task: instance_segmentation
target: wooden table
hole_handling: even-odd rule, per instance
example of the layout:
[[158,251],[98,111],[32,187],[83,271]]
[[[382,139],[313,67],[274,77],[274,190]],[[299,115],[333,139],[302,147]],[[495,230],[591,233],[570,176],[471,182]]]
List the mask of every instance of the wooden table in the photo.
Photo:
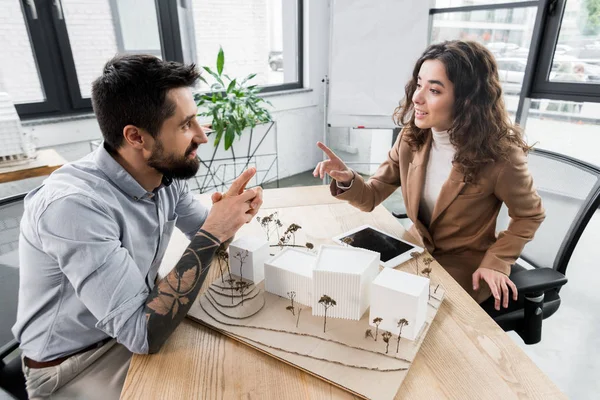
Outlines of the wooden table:
[[[446,288],[446,297],[410,370],[396,397],[404,399],[496,399],[533,398],[547,399],[566,398],[550,380],[446,272],[439,264],[433,263],[431,277],[434,284],[439,283]],[[184,320],[158,354],[133,357],[122,393],[124,399],[258,398],[264,399],[345,399],[354,397],[343,390],[226,337],[190,320]],[[332,199],[326,186],[265,190],[265,207],[258,213],[263,216],[277,209],[281,220],[287,223],[295,222],[302,226],[308,240],[318,243],[329,242],[331,237],[348,229],[364,224],[369,224],[408,240],[405,230],[387,210],[380,206],[370,213],[363,213],[345,203]],[[187,245],[182,235],[174,235],[161,268],[163,274],[172,268]],[[258,224],[250,224],[242,228],[238,235],[261,234]],[[217,278],[218,268],[210,271],[205,286]]]
[[22,162],[14,162],[7,166],[3,166],[0,163],[0,183],[3,183],[15,181],[23,179],[48,175],[66,163],[66,160],[61,157],[54,149],[45,149],[43,150],[38,150],[35,158]]

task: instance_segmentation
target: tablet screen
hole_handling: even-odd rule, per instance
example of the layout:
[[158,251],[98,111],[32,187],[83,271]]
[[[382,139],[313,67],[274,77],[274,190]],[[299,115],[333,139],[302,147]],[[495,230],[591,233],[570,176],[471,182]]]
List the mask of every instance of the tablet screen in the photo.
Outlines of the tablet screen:
[[348,243],[344,239],[349,238],[351,239],[349,244],[354,247],[362,248],[380,253],[380,259],[382,262],[386,262],[414,248],[414,247],[407,243],[398,240],[392,237],[371,228],[366,228],[343,237],[339,239]]

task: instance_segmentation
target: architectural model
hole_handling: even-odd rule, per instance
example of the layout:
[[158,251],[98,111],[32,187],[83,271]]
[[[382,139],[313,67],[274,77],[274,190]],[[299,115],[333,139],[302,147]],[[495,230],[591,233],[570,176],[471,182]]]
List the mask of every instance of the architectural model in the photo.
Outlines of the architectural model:
[[370,299],[371,283],[379,272],[379,254],[374,252],[363,249],[333,245],[321,245],[313,274],[313,284],[312,315],[317,316],[325,316],[325,308],[319,302],[323,295],[328,296],[336,301],[337,305],[329,310],[327,314],[327,318],[339,318],[359,320],[370,305]]
[[[402,328],[402,337],[414,341],[421,330],[426,319],[430,280],[427,278],[388,268],[384,268],[374,280],[371,289],[370,317],[371,325],[379,330],[395,332]],[[398,323],[403,320],[408,321],[402,325]]]
[[265,240],[261,238],[244,236],[234,240],[229,246],[229,258],[230,274],[243,278],[258,284],[264,279],[264,264],[270,258],[269,251],[269,243]]
[[317,257],[313,254],[305,251],[292,248],[285,248],[278,254],[269,260],[264,264],[265,286],[265,291],[284,297],[289,297],[289,293],[295,292],[295,302],[311,307],[312,279],[313,271]]
[[[399,267],[408,273],[386,268],[379,272],[379,254],[366,250],[335,245],[322,245],[317,256],[304,249],[274,245],[269,248],[277,254],[268,260],[269,246],[266,242],[248,238],[240,238],[229,246],[230,274],[221,269],[228,277],[216,279],[198,299],[189,311],[188,316],[232,338],[339,386],[362,398],[392,399],[397,395],[443,300],[445,292],[440,285],[434,286],[429,295],[429,278],[414,275],[426,256],[418,255]],[[257,265],[265,249],[264,266]]]

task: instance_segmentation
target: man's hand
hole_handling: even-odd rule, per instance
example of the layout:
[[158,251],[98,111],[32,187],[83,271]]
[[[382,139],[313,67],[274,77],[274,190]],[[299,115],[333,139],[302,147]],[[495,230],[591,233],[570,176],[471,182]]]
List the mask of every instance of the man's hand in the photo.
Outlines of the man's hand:
[[336,154],[324,144],[321,142],[317,142],[317,146],[326,153],[329,159],[318,163],[313,172],[314,177],[318,176],[323,180],[325,173],[326,173],[341,184],[347,186],[351,182],[354,177],[354,174]]
[[[255,168],[250,168],[240,175],[225,194],[218,192],[212,193],[211,198],[213,205],[228,196],[244,194],[244,190],[248,182],[254,175],[256,171]],[[256,196],[252,199],[248,213],[253,217],[257,214],[263,202],[263,189],[260,187],[249,189],[255,192]],[[235,184],[239,180],[238,185]]]
[[480,280],[484,280],[489,286],[493,296],[495,299],[495,309],[499,311],[501,302],[504,308],[508,308],[509,301],[510,297],[509,292],[509,286],[512,291],[513,300],[516,301],[518,297],[517,289],[515,285],[508,276],[500,272],[487,268],[480,267],[474,272],[472,277],[473,283],[473,288],[475,291],[479,290],[479,286]]
[[243,224],[251,221],[258,211],[262,202],[262,188],[258,187],[244,191],[246,185],[256,172],[256,168],[250,168],[239,176],[232,184],[228,192],[222,195],[216,193],[212,195],[213,206],[202,228],[216,237],[222,242],[232,237]]

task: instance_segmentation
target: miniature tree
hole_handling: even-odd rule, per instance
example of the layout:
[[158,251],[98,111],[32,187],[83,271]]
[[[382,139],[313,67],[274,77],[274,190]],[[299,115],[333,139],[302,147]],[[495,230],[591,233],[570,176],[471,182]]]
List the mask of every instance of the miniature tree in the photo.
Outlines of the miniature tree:
[[228,266],[229,256],[226,250],[221,248],[216,252],[217,263],[218,262],[222,280],[223,285],[225,283],[224,276],[224,271],[223,266],[227,266],[229,274],[230,274],[230,272]]
[[372,333],[372,329],[367,329],[365,332],[365,338],[372,337],[370,338],[374,338]]
[[[429,279],[430,279],[430,274],[432,270],[430,267],[426,267],[420,272],[424,275]],[[428,296],[429,300],[431,298],[430,291],[430,284],[428,287]],[[426,260],[425,258],[424,263],[428,264],[426,262],[427,258]],[[431,261],[433,261],[432,259]],[[430,261],[429,263],[430,264]]]
[[298,312],[296,324],[296,328],[298,328],[298,326],[301,310],[302,312],[302,308],[300,307],[298,307]]
[[267,239],[268,242],[270,239],[270,235],[274,229],[277,233],[277,237],[279,237],[279,228],[282,227],[282,223],[278,218],[278,214],[279,213],[275,212],[263,218],[256,216],[257,220],[266,233]]
[[399,349],[399,345],[401,337],[401,333],[404,326],[409,324],[409,322],[404,318],[403,318],[398,321],[399,332],[397,342],[397,349],[396,353],[398,353]]
[[[284,233],[279,239],[278,243],[275,245],[270,245],[270,247],[281,247],[279,248],[288,247],[302,247],[306,248],[310,250],[314,249],[313,243],[307,242],[303,245],[295,245],[295,234],[298,230],[303,229],[298,224],[292,223],[288,227]],[[290,240],[292,242],[290,245]]]
[[287,295],[290,299],[291,303],[291,307],[294,308],[294,299],[296,296],[296,292],[294,291],[289,291],[291,292],[287,292]]
[[236,288],[236,290],[240,292],[241,294],[241,304],[243,307],[244,301],[244,293],[246,289],[250,286],[250,283],[242,281],[237,281],[235,282]]
[[390,332],[386,331],[382,333],[382,338],[383,340],[386,344],[386,354],[388,354],[389,346],[389,342],[392,335]]
[[351,237],[346,237],[342,239],[341,240],[347,247],[352,245],[352,244],[354,241],[355,240]]
[[429,257],[427,257],[423,259],[423,263],[425,264],[426,268],[432,269],[430,267],[430,266],[433,262],[434,261],[433,258]]
[[378,333],[378,329],[379,325],[382,321],[383,319],[380,317],[375,317],[372,322],[376,325],[375,341],[377,341]]
[[231,289],[231,296],[232,304],[234,304],[234,293],[236,280],[231,277],[224,282],[226,282],[230,285]]
[[234,258],[238,259],[240,262],[240,276],[242,282],[243,280],[243,267],[245,262],[249,255],[248,249],[243,252],[237,252],[234,256]]
[[419,275],[419,267],[418,258],[420,255],[420,253],[416,251],[414,251],[410,253],[410,255],[415,261],[416,265],[417,275]]
[[323,295],[318,302],[320,304],[324,307],[325,312],[324,317],[324,332],[326,332],[326,321],[328,307],[329,308],[337,305],[336,301],[329,296],[327,295]]

